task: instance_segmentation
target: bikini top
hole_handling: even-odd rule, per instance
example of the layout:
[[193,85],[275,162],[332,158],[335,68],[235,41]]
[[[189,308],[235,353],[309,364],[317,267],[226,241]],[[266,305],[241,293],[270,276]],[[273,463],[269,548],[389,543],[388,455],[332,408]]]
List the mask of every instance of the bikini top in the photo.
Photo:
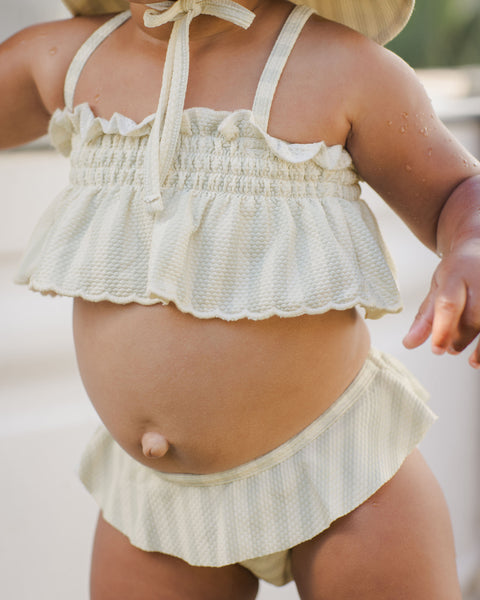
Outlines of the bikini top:
[[129,11],[118,14],[101,26],[82,46],[71,63],[65,82],[65,108],[52,114],[49,131],[53,145],[71,160],[70,183],[44,214],[34,231],[15,280],[41,292],[123,304],[134,302],[146,305],[173,302],[179,309],[200,318],[251,319],[321,313],[361,306],[370,319],[402,309],[392,264],[371,211],[360,197],[359,177],[348,152],[342,145],[328,146],[322,141],[305,144],[289,143],[267,134],[270,108],[283,68],[312,9],[296,5],[286,20],[263,70],[251,110],[220,111],[204,107],[183,108],[188,72],[188,26],[195,15],[205,11],[247,28],[254,15],[230,0],[179,0],[151,5],[144,20],[149,27],[173,20],[157,113],[138,123],[116,112],[109,120],[95,116],[88,102],[74,106],[74,93],[81,71],[96,48],[131,16]]

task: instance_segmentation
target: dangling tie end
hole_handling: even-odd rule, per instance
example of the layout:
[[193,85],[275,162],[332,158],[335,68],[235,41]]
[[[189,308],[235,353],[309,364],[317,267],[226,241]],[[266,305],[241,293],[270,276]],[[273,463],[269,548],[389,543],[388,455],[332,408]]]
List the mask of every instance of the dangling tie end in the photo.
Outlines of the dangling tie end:
[[162,211],[164,207],[163,200],[161,194],[153,194],[145,196],[145,201],[147,208],[147,212],[152,213],[156,213]]

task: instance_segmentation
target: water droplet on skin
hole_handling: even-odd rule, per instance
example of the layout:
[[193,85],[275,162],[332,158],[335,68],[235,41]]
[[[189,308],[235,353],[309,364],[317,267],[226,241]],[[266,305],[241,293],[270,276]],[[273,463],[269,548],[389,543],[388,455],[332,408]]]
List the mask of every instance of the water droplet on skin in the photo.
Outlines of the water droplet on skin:
[[432,148],[428,148],[427,155],[429,157],[431,157],[433,152],[433,149]]
[[409,116],[407,112],[404,112],[401,114],[402,118],[407,119],[408,119],[408,115]]
[[388,121],[387,122],[387,126],[389,126],[389,127],[394,123],[390,120]]
[[405,165],[405,169],[407,172],[411,172],[412,171],[412,167],[408,164]]
[[420,135],[421,133],[424,137],[428,137],[429,135],[428,129],[425,127],[421,128],[419,131]]
[[94,98],[94,102],[98,102],[99,101],[101,96],[99,95],[101,94],[96,94]]
[[465,167],[468,167],[469,165],[467,160],[463,160],[463,163]]
[[49,50],[49,54],[51,55],[55,55],[57,53],[58,49],[57,47],[53,47]]
[[405,134],[407,130],[407,127],[406,126],[402,126],[399,130],[399,131],[401,134]]

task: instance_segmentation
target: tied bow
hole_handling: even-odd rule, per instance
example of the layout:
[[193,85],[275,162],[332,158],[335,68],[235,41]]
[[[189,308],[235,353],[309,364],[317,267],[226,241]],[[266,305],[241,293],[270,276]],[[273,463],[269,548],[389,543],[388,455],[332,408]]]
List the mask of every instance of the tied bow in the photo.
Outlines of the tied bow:
[[169,22],[174,23],[168,46],[162,81],[161,93],[157,110],[147,146],[145,171],[146,202],[155,204],[155,209],[163,209],[161,190],[172,164],[179,137],[189,71],[189,26],[194,17],[200,14],[207,14],[221,18],[241,27],[247,29],[255,18],[255,14],[232,0],[165,0],[165,1],[149,5],[144,14],[144,25],[149,28],[154,28]]

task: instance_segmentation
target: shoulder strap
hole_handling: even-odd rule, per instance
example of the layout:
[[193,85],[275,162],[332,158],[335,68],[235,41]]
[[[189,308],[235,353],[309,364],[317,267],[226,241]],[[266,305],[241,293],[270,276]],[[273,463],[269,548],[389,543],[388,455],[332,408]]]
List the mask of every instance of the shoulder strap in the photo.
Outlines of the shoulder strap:
[[290,13],[282,28],[266,64],[258,85],[252,111],[255,117],[256,122],[262,129],[267,130],[271,106],[278,83],[288,58],[306,22],[314,11],[310,7],[297,5]]
[[81,73],[85,65],[90,57],[97,48],[110,34],[124,23],[130,16],[130,11],[128,10],[114,16],[96,30],[84,43],[79,49],[73,59],[67,72],[64,89],[64,97],[66,109],[73,110],[73,106],[75,90]]

